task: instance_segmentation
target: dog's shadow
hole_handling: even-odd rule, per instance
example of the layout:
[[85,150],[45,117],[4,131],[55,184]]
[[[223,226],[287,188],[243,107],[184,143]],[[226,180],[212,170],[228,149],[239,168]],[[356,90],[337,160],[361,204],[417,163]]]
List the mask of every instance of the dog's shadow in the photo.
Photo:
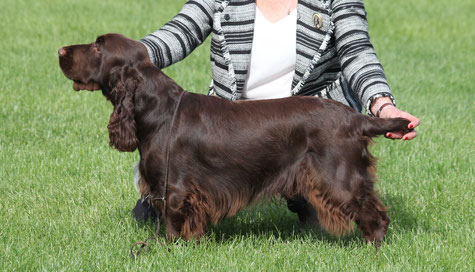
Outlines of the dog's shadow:
[[[234,216],[223,220],[215,226],[210,226],[206,234],[201,238],[203,242],[209,241],[215,243],[228,243],[234,240],[250,239],[281,241],[318,241],[332,244],[343,247],[347,247],[352,244],[359,243],[364,243],[364,239],[356,226],[352,232],[347,235],[341,237],[337,237],[328,233],[322,229],[310,226],[300,226],[297,214],[291,212],[288,208],[284,200],[276,199],[266,203],[259,203],[251,206],[243,210]],[[413,231],[418,225],[417,216],[410,211],[404,209],[404,204],[406,200],[399,196],[386,194],[382,200],[390,208],[388,212],[392,220],[388,231],[387,236],[397,233],[401,233]],[[152,234],[155,230],[156,226],[156,221],[148,221],[137,225],[149,229]],[[163,224],[160,233],[160,237],[166,237],[166,232]]]
[[[259,203],[247,208],[230,218],[225,219],[215,226],[211,226],[209,230],[206,238],[217,243],[228,243],[234,240],[244,240],[246,239],[268,241],[280,241],[315,240],[331,241],[335,242],[339,239],[330,235],[324,231],[318,228],[310,226],[300,226],[297,214],[290,212],[287,207],[285,201],[275,200],[269,203]],[[349,242],[355,238],[353,235],[343,238]]]

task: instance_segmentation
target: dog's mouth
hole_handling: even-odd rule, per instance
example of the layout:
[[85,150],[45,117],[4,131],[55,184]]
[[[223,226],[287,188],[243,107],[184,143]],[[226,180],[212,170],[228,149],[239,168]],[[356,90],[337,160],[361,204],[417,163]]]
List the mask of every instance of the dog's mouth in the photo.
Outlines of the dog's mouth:
[[77,78],[79,77],[75,76],[72,68],[73,66],[73,59],[72,54],[68,51],[67,47],[58,49],[59,61],[60,67],[64,75],[69,79],[73,81],[73,88],[75,91],[86,90],[92,91],[100,89],[99,85],[94,82],[87,82]]
[[69,78],[75,83],[73,84],[82,85],[86,85],[90,83],[88,82],[86,82],[79,80]]
[[93,81],[85,83],[83,81],[77,80],[73,80],[73,89],[76,91],[85,90],[93,92],[92,91],[100,90],[101,88],[99,84]]
[[81,86],[86,85],[86,83],[81,82],[83,81],[77,80],[73,80],[73,88],[75,91],[79,91],[81,90]]

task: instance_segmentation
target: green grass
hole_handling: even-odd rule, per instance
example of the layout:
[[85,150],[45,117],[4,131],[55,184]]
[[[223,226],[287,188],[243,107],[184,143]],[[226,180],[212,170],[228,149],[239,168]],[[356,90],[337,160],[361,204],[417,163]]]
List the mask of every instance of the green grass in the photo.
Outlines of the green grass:
[[[359,232],[340,239],[308,229],[299,230],[297,218],[279,201],[250,208],[210,229],[199,245],[181,242],[169,245],[171,253],[156,245],[137,260],[130,259],[127,251],[133,243],[151,236],[155,225],[136,223],[130,213],[138,196],[132,185],[132,170],[138,154],[118,153],[109,147],[106,127],[112,107],[99,93],[73,92],[71,84],[59,71],[56,50],[63,45],[90,42],[99,34],[117,32],[139,39],[163,24],[179,10],[184,1],[70,1],[39,1],[23,0],[0,2],[0,106],[0,269],[16,271],[134,270],[149,271],[163,270],[272,271],[346,271],[350,270],[363,271],[474,271],[475,250],[474,191],[473,159],[474,155],[474,31],[473,16],[475,5],[471,0],[442,1],[438,0],[418,0],[366,1],[372,38],[400,107],[421,118],[420,134],[414,141],[406,142],[377,139],[372,152],[379,158],[378,173],[381,182],[378,186],[383,200],[391,208],[389,213],[392,220],[385,243],[378,251],[365,244]],[[206,92],[210,77],[209,40],[186,60],[167,69],[166,73],[188,90]]]

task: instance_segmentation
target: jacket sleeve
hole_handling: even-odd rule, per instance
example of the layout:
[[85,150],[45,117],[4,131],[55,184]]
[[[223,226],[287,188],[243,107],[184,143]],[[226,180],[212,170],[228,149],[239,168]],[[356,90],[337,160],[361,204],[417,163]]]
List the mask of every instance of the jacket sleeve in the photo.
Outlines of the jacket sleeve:
[[334,32],[336,48],[343,72],[351,87],[362,104],[366,108],[366,112],[371,115],[370,106],[375,99],[382,96],[389,97],[395,103],[381,64],[370,41],[365,8],[362,0],[332,0],[333,21],[335,26]]
[[214,0],[188,0],[184,5],[181,11],[170,21],[163,26],[158,30],[148,35],[140,40],[147,48],[151,61],[160,68],[164,68],[183,59],[206,40],[207,36],[211,33],[213,21],[214,7]]

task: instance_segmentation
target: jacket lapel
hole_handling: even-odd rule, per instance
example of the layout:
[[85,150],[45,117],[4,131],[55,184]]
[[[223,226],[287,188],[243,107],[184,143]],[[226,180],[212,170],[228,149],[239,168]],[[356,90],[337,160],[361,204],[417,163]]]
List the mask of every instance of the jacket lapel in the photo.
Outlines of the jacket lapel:
[[324,39],[331,27],[330,25],[331,19],[328,5],[322,1],[308,0],[299,0],[298,8],[296,52],[297,51],[296,65],[292,88],[294,88],[299,82],[312,63],[312,60],[321,46]]
[[235,76],[237,90],[236,91],[239,98],[242,92],[249,68],[254,31],[255,13],[255,0],[231,0],[221,14],[221,26],[224,34],[226,46],[224,50],[228,50],[230,57],[230,64]]

